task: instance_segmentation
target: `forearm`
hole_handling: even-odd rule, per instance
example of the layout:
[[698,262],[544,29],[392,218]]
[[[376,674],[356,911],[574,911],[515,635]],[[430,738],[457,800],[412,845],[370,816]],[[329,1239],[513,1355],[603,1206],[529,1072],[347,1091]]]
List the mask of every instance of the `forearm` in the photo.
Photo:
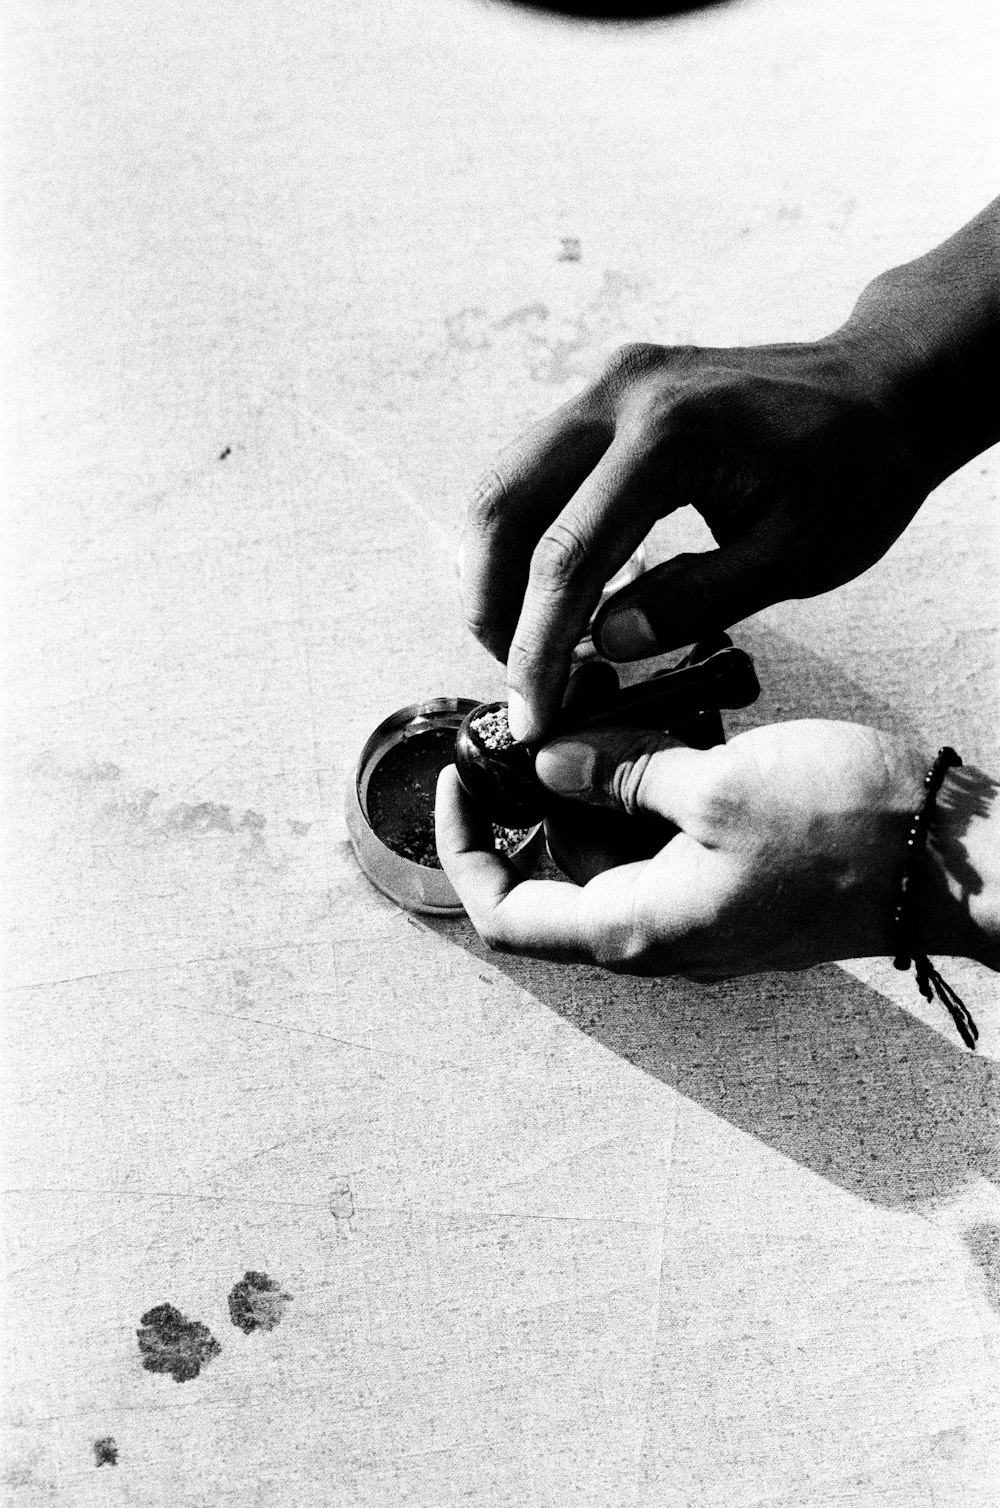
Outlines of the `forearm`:
[[914,261],[881,274],[863,292],[847,323],[833,337],[857,361],[863,380],[898,417],[919,458],[920,467],[930,489],[1000,437],[1000,197],[942,245]]

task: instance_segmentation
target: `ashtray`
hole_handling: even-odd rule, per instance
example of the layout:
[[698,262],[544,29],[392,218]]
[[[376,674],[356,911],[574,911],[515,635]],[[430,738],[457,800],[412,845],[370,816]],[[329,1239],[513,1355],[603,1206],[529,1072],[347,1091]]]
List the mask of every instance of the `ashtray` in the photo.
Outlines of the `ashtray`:
[[[381,892],[407,910],[429,914],[461,914],[463,907],[437,860],[434,832],[434,801],[439,771],[455,760],[456,734],[466,716],[480,704],[464,698],[436,698],[399,709],[380,723],[365,743],[345,796],[345,815],[351,843],[362,871]],[[532,870],[541,850],[542,828],[536,825],[519,829],[494,827],[497,845],[526,876]]]

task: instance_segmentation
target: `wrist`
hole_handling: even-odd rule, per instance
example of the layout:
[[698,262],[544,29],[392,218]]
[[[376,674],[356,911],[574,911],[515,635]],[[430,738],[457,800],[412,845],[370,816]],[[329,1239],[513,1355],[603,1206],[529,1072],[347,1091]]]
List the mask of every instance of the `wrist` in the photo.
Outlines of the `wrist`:
[[832,336],[852,366],[863,392],[888,416],[929,491],[953,471],[1000,438],[1000,407],[994,399],[1000,360],[1000,211],[995,204],[949,241],[927,255],[877,276],[864,290],[846,324]]
[[972,958],[994,969],[1000,969],[1000,785],[973,765],[950,769],[939,794],[934,815],[916,873],[915,932],[927,954]]

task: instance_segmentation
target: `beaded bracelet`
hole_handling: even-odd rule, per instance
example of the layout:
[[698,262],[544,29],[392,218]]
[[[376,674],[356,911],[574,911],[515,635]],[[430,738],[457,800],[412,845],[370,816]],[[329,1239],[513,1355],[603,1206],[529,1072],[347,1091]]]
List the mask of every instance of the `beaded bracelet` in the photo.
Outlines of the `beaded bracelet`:
[[908,970],[912,961],[916,970],[916,981],[921,994],[928,1002],[933,999],[932,989],[948,1010],[965,1045],[973,1051],[979,1034],[971,1015],[961,999],[930,962],[926,954],[920,953],[912,944],[911,892],[914,885],[916,863],[926,843],[927,832],[935,812],[937,796],[949,768],[962,766],[962,760],[954,749],[945,745],[938,753],[924,780],[926,794],[921,807],[914,815],[907,838],[898,901],[895,909],[893,923],[898,945],[894,965],[899,970]]

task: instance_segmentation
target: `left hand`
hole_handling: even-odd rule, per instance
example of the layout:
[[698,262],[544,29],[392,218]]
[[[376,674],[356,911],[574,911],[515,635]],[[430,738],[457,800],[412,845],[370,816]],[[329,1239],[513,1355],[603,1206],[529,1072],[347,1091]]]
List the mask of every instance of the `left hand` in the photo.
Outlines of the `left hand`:
[[[624,811],[638,824],[661,824],[662,847],[649,859],[625,863],[594,845],[582,820],[576,845],[562,808],[559,862],[587,883],[523,880],[508,860],[493,851],[491,827],[479,817],[449,766],[439,780],[436,815],[438,851],[444,868],[477,930],[491,948],[555,960],[591,962],[617,972],[713,980],[768,970],[797,970],[825,961],[893,952],[891,922],[909,822],[921,803],[929,755],[875,729],[834,721],[801,721],[756,728],[705,752],[679,746],[664,735],[615,728],[586,732],[548,744],[537,755],[536,770],[547,787],[578,802]],[[925,901],[923,940],[928,951],[949,951],[933,908],[941,899],[941,879],[927,856],[921,886]]]

